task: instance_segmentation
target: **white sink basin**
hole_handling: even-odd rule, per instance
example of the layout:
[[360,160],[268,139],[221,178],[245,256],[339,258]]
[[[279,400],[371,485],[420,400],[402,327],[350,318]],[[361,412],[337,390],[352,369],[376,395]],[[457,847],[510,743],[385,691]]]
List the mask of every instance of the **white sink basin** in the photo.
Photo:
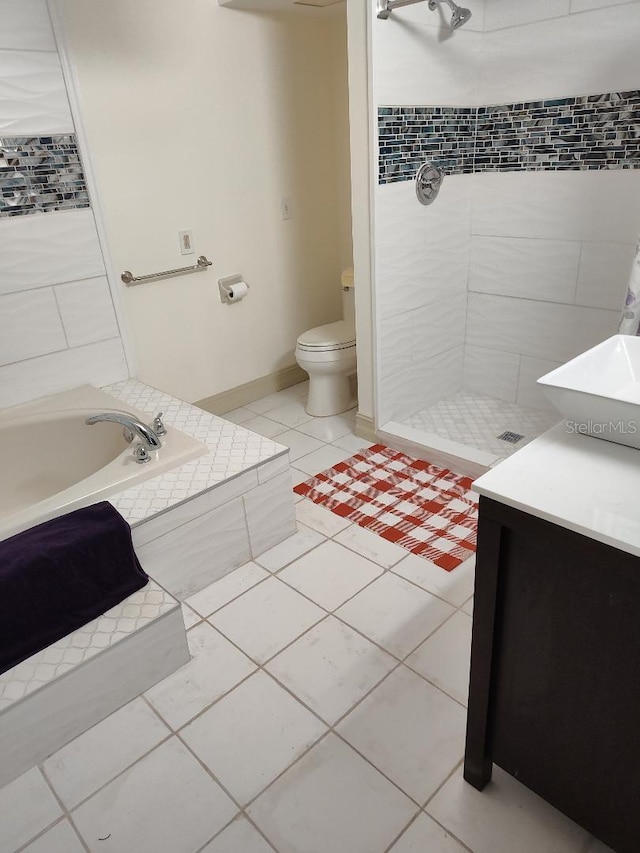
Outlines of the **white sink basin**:
[[567,430],[589,435],[616,443],[640,449],[640,338],[635,336],[615,335],[537,380],[551,402],[567,420]]

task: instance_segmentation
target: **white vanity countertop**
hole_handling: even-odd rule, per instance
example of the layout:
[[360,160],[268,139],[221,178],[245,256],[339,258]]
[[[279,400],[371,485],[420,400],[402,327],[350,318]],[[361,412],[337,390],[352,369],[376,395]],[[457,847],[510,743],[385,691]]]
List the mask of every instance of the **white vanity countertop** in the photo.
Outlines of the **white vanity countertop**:
[[476,480],[473,488],[477,493],[640,557],[640,451],[588,436],[567,433],[563,421]]
[[136,380],[129,380],[108,386],[101,389],[132,407],[151,415],[162,412],[165,423],[207,444],[210,452],[183,464],[176,468],[145,480],[109,497],[109,501],[132,526],[148,519],[186,500],[279,457],[284,465],[288,469],[288,448]]

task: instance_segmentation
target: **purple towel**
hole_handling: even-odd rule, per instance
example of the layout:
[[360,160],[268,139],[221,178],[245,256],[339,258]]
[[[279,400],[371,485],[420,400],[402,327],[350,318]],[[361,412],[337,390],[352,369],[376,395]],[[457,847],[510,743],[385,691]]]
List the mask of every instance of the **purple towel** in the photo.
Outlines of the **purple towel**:
[[99,616],[145,585],[149,580],[134,554],[130,526],[108,502],[102,502],[46,522],[0,542],[0,674]]

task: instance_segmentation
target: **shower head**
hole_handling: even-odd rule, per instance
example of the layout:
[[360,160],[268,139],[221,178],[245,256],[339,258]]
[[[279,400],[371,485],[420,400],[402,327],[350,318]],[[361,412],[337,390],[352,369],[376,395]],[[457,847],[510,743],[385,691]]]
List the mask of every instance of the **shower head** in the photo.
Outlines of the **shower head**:
[[460,7],[452,0],[429,0],[429,6],[430,10],[435,11],[440,3],[445,2],[452,9],[452,16],[450,24],[451,30],[454,30],[459,28],[466,24],[472,16],[472,12],[468,8]]

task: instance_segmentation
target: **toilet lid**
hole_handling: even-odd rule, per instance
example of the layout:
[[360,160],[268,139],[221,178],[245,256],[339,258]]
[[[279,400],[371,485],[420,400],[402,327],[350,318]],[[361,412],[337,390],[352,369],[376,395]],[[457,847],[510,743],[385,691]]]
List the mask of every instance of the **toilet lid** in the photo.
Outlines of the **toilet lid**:
[[309,350],[320,350],[339,349],[355,345],[355,329],[353,325],[343,320],[334,323],[314,328],[305,332],[299,337],[297,342],[300,347]]

